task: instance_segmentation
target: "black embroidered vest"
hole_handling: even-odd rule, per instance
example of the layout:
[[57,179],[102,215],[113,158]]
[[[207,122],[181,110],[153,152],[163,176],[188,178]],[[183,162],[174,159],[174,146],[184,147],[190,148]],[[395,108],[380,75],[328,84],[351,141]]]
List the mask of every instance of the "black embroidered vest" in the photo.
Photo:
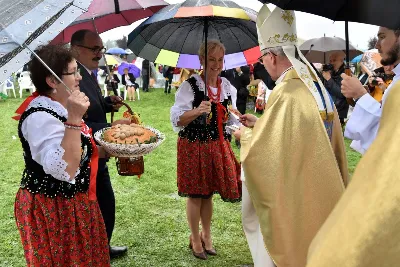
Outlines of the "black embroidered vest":
[[[213,102],[211,108],[211,113],[207,117],[207,124],[205,125],[201,124],[201,117],[199,117],[194,120],[188,125],[182,129],[179,133],[179,138],[185,138],[192,142],[198,140],[202,142],[206,142],[210,140],[218,140],[219,136],[217,122],[217,105]],[[188,81],[194,93],[193,109],[199,106],[204,99],[204,92],[200,90],[196,82],[196,77],[192,77],[187,80]],[[228,116],[227,108],[231,103],[231,97],[227,96],[229,97],[220,103],[227,109],[224,116]],[[224,134],[224,138],[229,140],[230,136],[226,131],[226,123],[223,124]],[[209,100],[208,96],[206,100]]]
[[45,173],[42,166],[32,159],[32,157],[29,144],[22,134],[21,127],[24,120],[30,115],[35,112],[43,111],[48,113],[63,122],[65,122],[67,118],[59,116],[56,112],[45,108],[40,107],[36,108],[30,108],[23,113],[19,122],[18,128],[18,132],[24,153],[25,169],[24,169],[21,182],[20,187],[26,189],[33,194],[43,194],[48,197],[53,198],[57,196],[60,196],[68,198],[72,198],[78,192],[86,192],[89,186],[90,170],[89,164],[93,151],[92,145],[89,137],[81,133],[81,147],[82,155],[80,165],[80,173],[75,178],[75,184],[73,184],[55,179],[54,177]]

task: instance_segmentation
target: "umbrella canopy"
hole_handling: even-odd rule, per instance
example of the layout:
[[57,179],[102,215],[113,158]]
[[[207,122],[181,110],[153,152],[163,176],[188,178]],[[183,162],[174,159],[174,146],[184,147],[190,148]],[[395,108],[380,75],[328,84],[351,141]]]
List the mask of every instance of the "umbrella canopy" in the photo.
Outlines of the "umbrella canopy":
[[[162,0],[93,0],[86,12],[80,16],[54,39],[52,43],[58,44],[59,43],[66,43],[70,42],[72,34],[77,30],[86,29],[101,33],[117,27],[130,25],[134,22],[152,15],[168,4]],[[59,1],[61,6],[64,1]]]
[[124,75],[124,69],[128,68],[128,73],[132,73],[135,78],[141,77],[140,76],[140,72],[141,72],[139,68],[133,64],[131,63],[123,62],[123,64],[122,62],[118,68],[118,72],[120,75]]
[[[122,60],[122,59],[116,56],[112,55],[104,55],[106,58],[107,64],[110,66],[118,65],[125,61]],[[99,66],[104,66],[106,65],[104,59],[104,57],[102,57],[99,62]]]
[[1,1],[0,10],[1,15],[0,20],[0,82],[5,81],[11,74],[19,69],[31,59],[31,54],[30,50],[35,50],[38,46],[47,44],[51,40],[68,25],[75,20],[78,16],[82,14],[82,9],[87,9],[91,1],[89,0],[69,1],[47,0],[32,0],[28,1],[18,0],[13,1]]
[[[322,37],[320,38],[316,38],[308,40],[299,47],[302,52],[310,62],[317,63],[327,63],[331,54],[340,51],[346,51],[346,41],[339,37]],[[362,51],[358,50],[352,45],[350,43],[349,48],[350,59],[362,54]]]
[[254,21],[258,13],[250,9],[243,8],[231,1],[221,0],[206,0],[200,1],[188,0],[180,4],[171,5],[164,8],[148,19],[136,28],[128,37],[128,46],[135,54],[152,62],[159,63],[165,65],[183,68],[200,69],[200,62],[198,56],[198,51],[201,44],[204,40],[205,24],[207,23],[208,35],[208,39],[214,39],[218,40],[225,45],[226,49],[224,64],[224,69],[229,69],[240,66],[251,64],[256,62],[260,55],[258,44],[257,33],[255,22]]
[[119,55],[126,55],[127,53],[124,49],[117,47],[113,47],[115,48],[111,48],[106,51],[106,54]]
[[381,26],[393,29],[400,28],[400,18],[398,15],[398,11],[400,8],[400,1],[396,0],[384,0],[386,1],[378,0],[339,0],[335,1],[317,0],[258,0],[263,3],[271,3],[278,6],[283,9],[290,10],[295,10],[309,13],[321,16],[336,21],[349,21]]
[[359,63],[361,60],[363,56],[364,55],[359,55],[355,57],[351,60],[351,63]]

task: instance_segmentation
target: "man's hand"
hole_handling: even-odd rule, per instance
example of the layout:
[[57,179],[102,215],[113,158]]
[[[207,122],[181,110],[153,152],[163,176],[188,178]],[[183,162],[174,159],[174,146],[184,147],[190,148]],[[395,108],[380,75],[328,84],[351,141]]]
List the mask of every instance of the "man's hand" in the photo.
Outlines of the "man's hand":
[[352,77],[348,76],[345,74],[341,74],[342,79],[341,92],[346,98],[354,99],[358,99],[364,95],[368,93],[361,83],[358,79],[357,77]]
[[122,103],[123,99],[121,97],[113,95],[109,96],[110,99],[111,100],[114,111],[118,111],[121,106],[123,105]]
[[121,97],[113,95],[112,95],[108,97],[110,98],[110,99],[113,104],[118,104],[122,102],[123,100]]
[[119,119],[121,120],[117,120],[112,123],[112,127],[113,126],[120,124],[131,124],[131,120],[129,119]]
[[328,81],[331,79],[331,75],[330,71],[323,71],[322,74],[325,80]]
[[249,114],[245,114],[241,116],[240,117],[240,122],[245,126],[251,128],[253,128],[255,124],[258,119],[255,115]]

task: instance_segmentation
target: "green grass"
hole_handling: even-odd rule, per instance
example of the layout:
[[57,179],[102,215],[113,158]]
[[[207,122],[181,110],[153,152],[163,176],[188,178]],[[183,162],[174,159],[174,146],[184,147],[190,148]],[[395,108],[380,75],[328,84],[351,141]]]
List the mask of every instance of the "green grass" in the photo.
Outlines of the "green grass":
[[[240,203],[231,204],[221,201],[217,194],[214,198],[214,213],[212,225],[214,244],[218,252],[218,256],[210,258],[206,261],[201,261],[194,258],[188,248],[188,241],[189,231],[186,220],[185,209],[185,199],[177,196],[176,175],[176,144],[177,134],[173,132],[169,120],[169,109],[174,101],[174,94],[164,95],[163,90],[154,89],[149,93],[141,93],[141,101],[130,102],[133,109],[141,114],[142,119],[145,123],[154,127],[166,134],[166,140],[159,148],[149,155],[145,156],[145,172],[139,180],[135,177],[122,177],[117,174],[114,160],[110,160],[109,167],[116,198],[116,223],[112,241],[112,245],[127,245],[129,248],[127,256],[112,261],[112,266],[210,266],[227,267],[249,265],[252,261],[242,229],[241,220],[241,208]],[[0,266],[25,266],[25,261],[18,231],[15,225],[13,214],[15,193],[17,192],[23,168],[22,150],[17,135],[17,122],[11,119],[16,109],[23,100],[11,98],[0,102],[0,202],[3,206],[0,210]],[[359,155],[348,148],[349,170],[352,172],[359,159]],[[121,112],[116,115],[116,119],[123,117]],[[239,151],[234,148],[235,154]]]

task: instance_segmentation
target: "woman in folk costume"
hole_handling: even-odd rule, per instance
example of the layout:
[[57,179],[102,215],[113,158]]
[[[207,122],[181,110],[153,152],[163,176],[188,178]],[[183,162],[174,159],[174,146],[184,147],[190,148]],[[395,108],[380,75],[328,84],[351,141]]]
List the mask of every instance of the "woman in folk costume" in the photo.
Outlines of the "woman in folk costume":
[[[29,97],[16,111],[19,115],[13,118],[19,120],[18,131],[24,154],[25,167],[15,203],[15,213],[16,223],[19,230],[28,266],[109,266],[109,249],[105,227],[96,198],[96,178],[98,157],[105,153],[97,147],[91,136],[91,130],[83,123],[82,118],[90,103],[85,94],[79,91],[80,76],[76,61],[65,48],[50,45],[38,48],[37,53],[43,60],[65,84],[60,83],[35,57],[30,63],[31,79],[37,90],[34,95]],[[70,89],[71,93],[66,90],[65,85]]]
[[243,138],[241,158],[246,179],[246,184],[259,220],[265,246],[275,265],[279,267],[301,267],[306,266],[307,250],[312,240],[342,195],[347,181],[348,174],[344,143],[339,120],[332,100],[308,62],[302,55],[297,46],[295,16],[293,11],[284,11],[277,7],[272,13],[265,4],[258,14],[257,23],[262,62],[276,84],[266,104],[263,116],[259,120],[253,115],[242,115],[241,122],[249,128],[242,129],[244,137],[251,134],[251,138]]
[[[236,89],[225,79],[219,77],[223,64],[225,49],[220,42],[211,40],[207,43],[208,55],[205,59],[205,43],[201,46],[199,52],[200,62],[204,66],[207,59],[207,82],[208,88],[205,88],[204,76],[193,74],[187,81],[183,82],[176,94],[175,104],[171,109],[171,120],[174,130],[179,131],[177,158],[177,182],[179,195],[187,197],[187,219],[191,231],[190,244],[194,256],[201,259],[206,259],[207,255],[217,255],[212,245],[211,230],[211,221],[213,208],[212,195],[218,192],[224,201],[235,202],[241,199],[240,167],[230,146],[225,126],[236,120],[231,118],[228,108],[231,104],[236,109]],[[206,124],[202,124],[203,113],[207,114]],[[199,224],[200,220],[203,232],[199,233]],[[207,89],[207,101],[203,100]]]

